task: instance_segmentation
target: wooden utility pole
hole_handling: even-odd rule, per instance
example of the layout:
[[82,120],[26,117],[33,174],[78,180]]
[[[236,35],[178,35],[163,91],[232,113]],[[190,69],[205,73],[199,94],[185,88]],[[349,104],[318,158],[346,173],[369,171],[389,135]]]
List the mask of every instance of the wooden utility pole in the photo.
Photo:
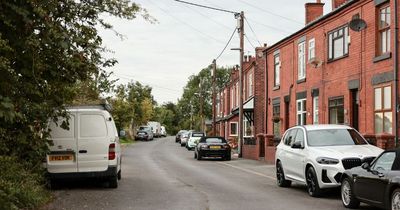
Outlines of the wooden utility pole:
[[212,135],[215,136],[216,136],[216,116],[217,112],[216,107],[216,61],[214,58],[213,62],[212,79],[212,108],[213,114],[212,131]]
[[242,10],[239,17],[239,28],[238,28],[240,36],[240,59],[239,80],[239,121],[238,126],[239,130],[238,149],[239,157],[242,157],[243,134],[243,67],[244,47],[244,13]]

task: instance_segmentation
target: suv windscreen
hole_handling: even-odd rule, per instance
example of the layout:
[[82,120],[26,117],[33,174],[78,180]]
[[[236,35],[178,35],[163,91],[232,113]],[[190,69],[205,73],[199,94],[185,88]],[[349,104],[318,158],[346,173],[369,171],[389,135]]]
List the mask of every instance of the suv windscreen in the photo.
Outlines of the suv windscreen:
[[353,145],[364,145],[368,143],[354,130],[352,129],[326,129],[324,130],[316,130],[308,131],[308,145],[311,146],[332,146]]

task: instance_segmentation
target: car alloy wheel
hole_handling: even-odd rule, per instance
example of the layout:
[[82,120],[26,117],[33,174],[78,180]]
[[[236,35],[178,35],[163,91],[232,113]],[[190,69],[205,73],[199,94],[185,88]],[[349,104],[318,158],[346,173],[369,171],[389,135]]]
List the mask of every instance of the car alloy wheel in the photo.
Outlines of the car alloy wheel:
[[320,190],[317,178],[317,176],[313,167],[309,167],[306,174],[307,189],[310,196],[315,197],[317,197],[321,195],[321,190]]
[[291,185],[291,181],[285,179],[284,173],[281,162],[279,161],[277,162],[276,171],[277,185],[280,187],[289,187]]
[[392,194],[391,205],[391,209],[394,210],[400,210],[400,190],[399,188],[395,190]]
[[356,199],[352,190],[352,183],[350,179],[348,178],[346,178],[342,180],[341,189],[341,196],[343,205],[347,208],[358,208],[360,202]]

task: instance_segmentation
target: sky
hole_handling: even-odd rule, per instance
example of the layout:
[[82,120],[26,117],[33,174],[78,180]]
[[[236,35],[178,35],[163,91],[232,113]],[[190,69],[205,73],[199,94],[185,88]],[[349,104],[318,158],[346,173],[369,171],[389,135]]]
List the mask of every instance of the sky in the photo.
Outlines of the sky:
[[[106,21],[112,24],[116,32],[122,34],[122,38],[116,35],[114,31],[100,31],[104,46],[111,50],[104,56],[118,59],[118,64],[107,70],[114,72],[112,79],[119,79],[117,84],[126,84],[131,81],[138,81],[143,84],[152,87],[152,92],[159,105],[168,102],[176,103],[183,93],[183,89],[191,75],[196,74],[209,65],[223,50],[237,25],[237,21],[233,14],[229,13],[211,10],[180,3],[174,0],[132,0],[146,9],[150,15],[156,19],[157,23],[151,23],[145,20],[140,16],[132,20],[124,20],[112,17],[106,17]],[[271,45],[304,27],[305,15],[305,9],[304,4],[308,2],[315,2],[315,0],[281,0],[277,1],[271,0],[184,0],[194,3],[223,9],[236,12],[243,11],[245,16],[245,36],[244,49],[245,55],[254,55],[254,48],[264,44]],[[239,36],[236,31],[231,41],[217,61],[218,66],[230,67],[239,64],[239,51],[230,50],[239,47]],[[331,11],[331,0],[321,0],[325,3],[324,10],[325,14]]]

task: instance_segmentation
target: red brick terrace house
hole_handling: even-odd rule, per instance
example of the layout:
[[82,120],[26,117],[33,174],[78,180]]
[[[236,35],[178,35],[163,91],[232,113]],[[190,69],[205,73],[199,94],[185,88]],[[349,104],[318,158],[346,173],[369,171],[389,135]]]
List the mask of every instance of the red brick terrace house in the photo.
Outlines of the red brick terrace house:
[[[256,85],[256,92],[263,92],[265,97],[255,100],[255,115],[264,119],[263,123],[256,121],[256,133],[260,137],[258,143],[262,144],[262,137],[266,137],[266,161],[273,162],[274,154],[274,149],[270,150],[271,138],[279,139],[287,128],[295,125],[314,124],[347,124],[354,127],[367,137],[376,140],[376,144],[383,148],[390,148],[394,146],[395,122],[395,99],[399,97],[395,95],[394,70],[394,56],[399,57],[395,49],[394,5],[393,0],[332,0],[332,11],[323,16],[323,8],[324,4],[318,1],[306,4],[306,23],[305,27],[264,50],[264,54],[267,58],[264,71],[256,70],[256,80],[265,81],[263,85]],[[256,154],[246,156],[253,158],[262,155],[263,149],[248,151]]]
[[[261,54],[260,58],[264,61],[261,62],[253,56],[245,56],[243,66],[244,73],[243,74],[243,96],[244,100],[243,107],[244,111],[243,126],[244,141],[242,143],[242,152],[244,158],[252,158],[253,152],[256,146],[256,142],[254,126],[254,114],[255,89],[256,81],[255,69],[259,62],[262,69],[265,69],[265,59],[263,59],[262,50],[265,48],[256,48]],[[217,133],[222,136],[231,141],[237,143],[238,139],[238,130],[239,96],[239,73],[237,69],[232,69],[230,81],[226,87],[217,95]]]

